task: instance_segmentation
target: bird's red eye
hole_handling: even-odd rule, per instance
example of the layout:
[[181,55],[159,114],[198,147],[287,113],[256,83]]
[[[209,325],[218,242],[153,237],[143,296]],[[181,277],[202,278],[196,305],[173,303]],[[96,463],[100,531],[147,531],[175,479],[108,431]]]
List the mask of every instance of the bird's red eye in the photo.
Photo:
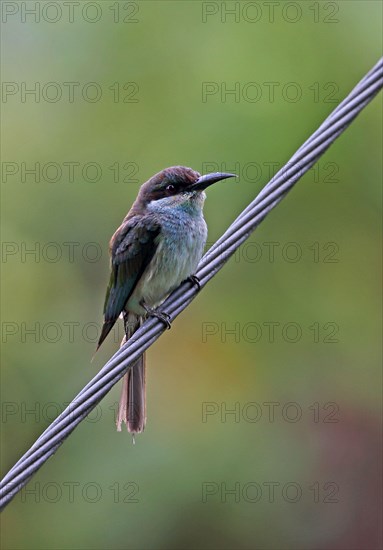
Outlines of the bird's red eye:
[[172,192],[176,189],[175,188],[174,186],[170,184],[170,185],[167,186],[166,189],[168,192]]

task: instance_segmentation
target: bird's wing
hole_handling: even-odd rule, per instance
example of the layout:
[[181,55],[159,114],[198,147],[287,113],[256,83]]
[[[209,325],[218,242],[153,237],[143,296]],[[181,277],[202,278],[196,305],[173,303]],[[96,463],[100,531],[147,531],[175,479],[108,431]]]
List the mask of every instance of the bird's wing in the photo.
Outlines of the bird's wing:
[[112,237],[110,249],[111,253],[111,274],[104,305],[104,323],[98,344],[98,348],[109,333],[132,293],[141,276],[153,257],[158,245],[158,238],[161,228],[159,224],[148,217],[135,216],[124,223],[120,227]]

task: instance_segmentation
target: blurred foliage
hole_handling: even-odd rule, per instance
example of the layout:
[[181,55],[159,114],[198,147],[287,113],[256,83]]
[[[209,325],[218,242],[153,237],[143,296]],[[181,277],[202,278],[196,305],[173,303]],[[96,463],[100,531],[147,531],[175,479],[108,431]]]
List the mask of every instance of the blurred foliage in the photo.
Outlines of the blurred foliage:
[[[134,549],[378,549],[379,452],[381,391],[380,362],[381,97],[374,100],[274,212],[148,354],[148,425],[133,447],[128,434],[114,431],[114,414],[119,388],[115,388],[3,513],[2,546],[6,550],[87,548]],[[3,81],[17,86],[2,102],[3,165],[18,172],[2,178],[2,434],[3,438],[2,471],[6,472],[53,418],[96,372],[118,346],[119,336],[110,337],[91,364],[108,275],[107,242],[132,203],[141,182],[168,165],[183,164],[203,172],[208,165],[240,172],[239,182],[224,181],[209,190],[205,211],[212,243],[268,181],[270,162],[283,164],[377,60],[381,51],[381,3],[364,1],[277,3],[272,23],[268,3],[149,1],[135,3],[99,1],[100,21],[89,23],[78,6],[72,23],[63,2],[26,2],[41,11],[39,24],[21,13],[22,3],[3,2],[16,9],[2,24]],[[85,101],[80,93],[88,82],[96,82],[103,93],[99,102]],[[40,101],[21,94],[22,83],[40,83]],[[38,162],[41,166],[41,182],[21,172]],[[73,103],[68,100],[68,82],[77,82]],[[220,94],[239,83],[240,96]],[[64,95],[57,102],[46,101],[57,89]],[[204,98],[201,90],[206,82],[215,93]],[[56,183],[54,175],[58,164],[63,173]],[[275,481],[275,499],[270,498],[270,483]],[[270,338],[269,325],[275,322],[275,338]],[[63,8],[58,22],[53,21],[58,6]],[[238,11],[225,17],[225,6]],[[87,19],[98,15],[90,6]],[[257,501],[256,482],[263,490]],[[212,413],[203,421],[206,405]],[[73,163],[73,179],[66,163]],[[113,20],[119,5],[119,23]],[[224,414],[237,406],[237,414]]]

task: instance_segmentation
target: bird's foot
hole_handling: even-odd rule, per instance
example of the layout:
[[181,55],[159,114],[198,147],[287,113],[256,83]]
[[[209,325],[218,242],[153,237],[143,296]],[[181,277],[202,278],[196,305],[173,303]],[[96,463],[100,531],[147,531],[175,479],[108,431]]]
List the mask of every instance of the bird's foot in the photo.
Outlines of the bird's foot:
[[167,329],[171,329],[170,315],[165,312],[154,309],[149,307],[143,302],[141,302],[142,307],[145,309],[147,316],[156,317],[166,325]]
[[189,281],[196,286],[198,291],[201,290],[201,284],[200,280],[197,275],[192,274],[185,280]]
[[165,312],[159,311],[152,309],[148,309],[150,310],[146,313],[150,316],[156,317],[157,318],[165,324],[168,331],[171,327],[171,323],[170,319],[171,319],[170,315]]

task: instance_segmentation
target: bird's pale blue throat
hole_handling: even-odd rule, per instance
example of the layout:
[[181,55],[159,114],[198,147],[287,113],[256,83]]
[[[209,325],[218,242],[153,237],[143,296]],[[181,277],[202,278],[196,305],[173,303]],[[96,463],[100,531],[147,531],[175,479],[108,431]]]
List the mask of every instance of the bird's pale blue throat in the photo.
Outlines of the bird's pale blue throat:
[[[156,315],[166,322],[166,316],[154,310],[181,282],[192,277],[202,256],[207,237],[207,227],[203,215],[203,207],[206,196],[204,190],[214,183],[235,175],[226,173],[214,173],[201,176],[198,172],[186,167],[176,166],[162,170],[142,185],[135,201],[122,223],[111,238],[109,249],[111,258],[111,274],[104,305],[104,322],[98,346],[100,346],[121,314],[124,320],[125,332],[123,343],[138,329],[147,315]],[[124,378],[117,419],[117,428],[120,432],[122,423],[126,424],[128,431],[134,434],[144,431],[146,420],[145,375],[145,359],[144,354],[133,364]]]

